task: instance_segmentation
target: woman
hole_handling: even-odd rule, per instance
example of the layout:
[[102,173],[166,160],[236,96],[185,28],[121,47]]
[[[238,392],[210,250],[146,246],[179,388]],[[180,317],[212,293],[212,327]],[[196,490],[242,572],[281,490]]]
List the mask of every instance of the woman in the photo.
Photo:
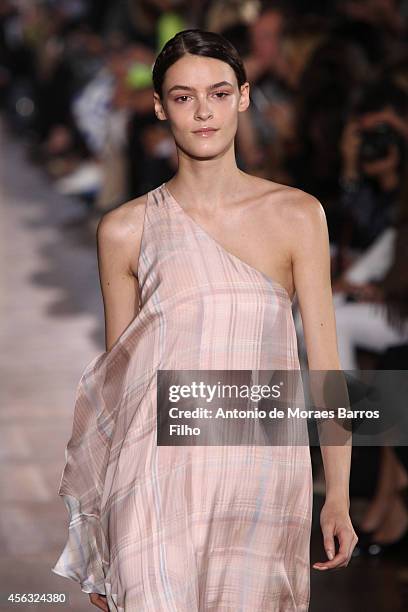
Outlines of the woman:
[[343,370],[358,369],[356,347],[379,353],[386,351],[391,346],[408,343],[408,276],[406,268],[408,254],[408,165],[406,162],[399,191],[393,220],[380,234],[365,252],[357,258],[333,284],[339,355]]
[[[245,174],[235,166],[234,143],[239,114],[249,107],[249,88],[243,64],[234,47],[219,34],[197,30],[184,30],[168,41],[156,60],[153,71],[155,113],[159,119],[168,121],[177,145],[179,168],[172,180],[104,215],[98,228],[98,249],[106,322],[106,350],[86,367],[78,388],[73,430],[59,492],[71,513],[70,536],[54,572],[78,581],[96,606],[104,610],[139,611],[219,609],[250,610],[308,610],[309,598],[309,553],[312,501],[312,476],[309,446],[160,446],[156,445],[157,370],[240,370],[299,369],[291,306],[295,289],[298,293],[305,325],[311,368],[339,369],[329,271],[329,248],[326,222],[320,202],[304,192]],[[328,560],[314,563],[316,570],[347,566],[357,539],[349,517],[350,446],[323,448],[328,494],[320,518]],[[334,536],[339,539],[340,549],[336,554]]]
[[340,260],[347,248],[355,249],[361,252],[368,248],[394,220],[400,192],[406,178],[406,157],[408,137],[407,123],[408,109],[408,97],[402,89],[386,79],[369,85],[363,92],[344,128],[340,144],[342,161],[342,168],[340,178],[340,191],[339,208],[343,221],[338,243]]

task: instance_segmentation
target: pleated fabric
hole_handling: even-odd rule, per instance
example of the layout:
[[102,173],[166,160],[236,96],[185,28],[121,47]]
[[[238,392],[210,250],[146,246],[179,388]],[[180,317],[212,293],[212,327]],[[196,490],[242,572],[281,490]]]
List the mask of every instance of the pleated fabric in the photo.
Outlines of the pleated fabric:
[[157,446],[157,370],[293,370],[300,369],[291,300],[284,286],[229,252],[185,212],[164,184],[148,192],[138,267],[141,309],[110,350],[97,355],[84,369],[76,391],[72,434],[65,451],[65,463],[58,492],[70,514],[66,545],[51,571],[78,582],[82,591],[106,594],[110,612],[200,612],[205,610],[239,612],[302,612],[308,610],[310,593],[310,538],[312,507],[312,471],[309,445]]

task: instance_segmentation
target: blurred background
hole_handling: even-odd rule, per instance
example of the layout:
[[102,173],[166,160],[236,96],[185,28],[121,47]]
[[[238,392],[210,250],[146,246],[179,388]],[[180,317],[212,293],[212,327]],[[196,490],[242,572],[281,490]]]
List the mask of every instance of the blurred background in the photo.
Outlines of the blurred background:
[[[177,170],[176,146],[165,122],[159,122],[154,114],[151,66],[165,42],[179,31],[193,26],[222,33],[237,47],[244,60],[251,88],[249,111],[240,114],[235,146],[238,166],[248,173],[303,189],[321,200],[329,226],[332,280],[340,358],[343,370],[408,369],[408,0],[291,0],[271,2],[249,0],[0,0],[0,167],[2,310],[0,487],[2,503],[0,517],[0,609],[11,610],[17,606],[5,598],[10,593],[67,593],[71,610],[90,610],[91,604],[78,585],[50,572],[66,540],[67,516],[57,491],[64,462],[64,449],[71,432],[75,389],[84,366],[104,347],[104,323],[96,260],[95,229],[102,214],[170,179]],[[407,447],[354,447],[350,488],[352,520],[365,531],[348,568],[324,573],[311,569],[311,612],[408,609],[408,470]],[[312,448],[314,476],[314,508],[311,562],[325,560],[318,515],[324,499],[324,480],[319,448]],[[296,299],[293,306],[301,363],[308,364]],[[48,604],[20,604],[17,609],[44,610]]]

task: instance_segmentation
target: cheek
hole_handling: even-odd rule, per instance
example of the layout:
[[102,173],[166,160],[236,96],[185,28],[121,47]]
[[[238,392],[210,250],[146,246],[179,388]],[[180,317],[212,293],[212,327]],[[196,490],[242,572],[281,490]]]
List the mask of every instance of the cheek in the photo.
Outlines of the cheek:
[[181,104],[179,107],[173,107],[171,111],[168,115],[169,122],[172,126],[172,128],[178,131],[183,131],[187,129],[191,126],[191,119],[193,115],[193,111],[191,107],[188,111],[184,106],[184,109]]
[[235,96],[231,96],[221,102],[216,108],[216,114],[222,121],[222,123],[226,123],[228,121],[238,113],[238,100]]

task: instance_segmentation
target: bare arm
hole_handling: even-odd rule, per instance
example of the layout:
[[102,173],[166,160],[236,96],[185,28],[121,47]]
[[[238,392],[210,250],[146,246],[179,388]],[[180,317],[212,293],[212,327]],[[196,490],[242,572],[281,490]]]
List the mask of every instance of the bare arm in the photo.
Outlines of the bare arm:
[[[323,207],[317,199],[304,193],[293,207],[295,219],[292,218],[292,227],[296,227],[293,237],[292,262],[294,279],[302,320],[310,370],[341,370],[338,353],[335,315],[331,287],[329,238],[326,217]],[[340,542],[340,551],[332,561],[313,565],[318,569],[347,565],[353,549],[357,540],[349,518],[349,481],[351,457],[351,443],[340,446],[321,446],[326,482],[326,501],[321,517],[325,548],[327,552],[335,552],[333,535],[338,535]]]
[[[99,275],[105,314],[105,340],[106,350],[110,351],[113,346],[138,313],[140,309],[139,286],[137,278],[137,268],[143,230],[146,194],[104,214],[100,220],[97,229],[97,244]],[[94,592],[89,594],[90,603],[105,612],[109,610],[105,595]]]
[[341,369],[338,353],[335,318],[332,296],[330,269],[330,252],[328,232],[324,209],[318,200],[306,194],[302,201],[296,204],[294,225],[297,228],[293,237],[292,260],[293,274],[303,325],[308,358],[309,368],[318,370]]
[[97,243],[99,274],[105,314],[105,338],[106,350],[109,351],[135,317],[139,311],[139,287],[136,275],[143,225],[145,202],[145,195],[104,214],[100,221],[97,230]]

